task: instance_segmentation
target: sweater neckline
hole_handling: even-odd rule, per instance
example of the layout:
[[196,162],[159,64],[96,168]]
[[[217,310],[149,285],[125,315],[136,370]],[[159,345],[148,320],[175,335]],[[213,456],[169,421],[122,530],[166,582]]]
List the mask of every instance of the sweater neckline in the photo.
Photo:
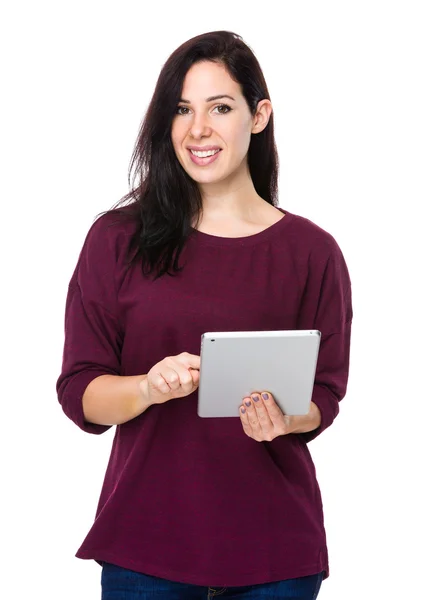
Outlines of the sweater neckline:
[[259,232],[248,236],[236,237],[223,237],[205,233],[198,230],[192,227],[192,231],[191,235],[198,243],[215,246],[222,246],[233,247],[254,245],[269,239],[275,235],[279,234],[293,219],[294,215],[284,208],[276,207],[280,212],[284,213],[284,217],[278,221]]

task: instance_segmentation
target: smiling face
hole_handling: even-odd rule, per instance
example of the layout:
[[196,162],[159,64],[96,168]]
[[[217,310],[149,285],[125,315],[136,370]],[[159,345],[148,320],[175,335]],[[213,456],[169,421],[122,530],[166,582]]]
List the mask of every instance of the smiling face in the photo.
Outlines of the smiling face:
[[[242,172],[247,172],[247,155],[252,133],[258,133],[266,126],[271,109],[270,101],[266,100],[261,101],[261,110],[257,112],[256,116],[252,116],[239,84],[232,79],[223,65],[208,61],[202,61],[194,64],[186,73],[181,96],[172,124],[171,133],[172,144],[178,160],[183,168],[192,179],[201,184],[208,184],[221,182],[227,178],[236,176]],[[189,149],[209,150],[212,146],[215,156],[197,157]]]

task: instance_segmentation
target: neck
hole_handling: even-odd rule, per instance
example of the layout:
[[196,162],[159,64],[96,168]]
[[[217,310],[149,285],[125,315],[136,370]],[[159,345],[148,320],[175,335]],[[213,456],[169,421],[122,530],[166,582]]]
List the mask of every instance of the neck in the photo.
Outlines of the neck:
[[231,180],[227,179],[213,184],[199,184],[202,198],[203,210],[203,217],[211,220],[222,219],[237,219],[246,218],[255,213],[260,209],[264,207],[264,200],[257,194],[250,175],[247,171],[239,174],[234,174]]

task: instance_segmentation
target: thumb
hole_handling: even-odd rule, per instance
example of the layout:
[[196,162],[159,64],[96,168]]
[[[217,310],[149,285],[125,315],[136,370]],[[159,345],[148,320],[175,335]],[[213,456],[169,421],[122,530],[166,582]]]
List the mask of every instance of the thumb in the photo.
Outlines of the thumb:
[[191,371],[192,379],[194,384],[197,385],[199,384],[200,376],[200,371],[197,369],[195,369],[189,368],[190,373]]
[[185,353],[185,356],[183,357],[185,366],[189,369],[194,369],[199,371],[200,369],[200,357],[201,356],[188,353]]

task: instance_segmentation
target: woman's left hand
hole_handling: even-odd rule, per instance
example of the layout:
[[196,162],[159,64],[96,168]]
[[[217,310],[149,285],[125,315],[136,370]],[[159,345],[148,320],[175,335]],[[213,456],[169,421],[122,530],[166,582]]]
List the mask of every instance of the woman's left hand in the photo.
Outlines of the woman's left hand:
[[243,398],[243,404],[240,408],[240,416],[243,428],[247,435],[257,441],[271,441],[278,436],[288,434],[293,431],[293,417],[284,414],[269,391],[260,393],[254,393],[249,397]]

